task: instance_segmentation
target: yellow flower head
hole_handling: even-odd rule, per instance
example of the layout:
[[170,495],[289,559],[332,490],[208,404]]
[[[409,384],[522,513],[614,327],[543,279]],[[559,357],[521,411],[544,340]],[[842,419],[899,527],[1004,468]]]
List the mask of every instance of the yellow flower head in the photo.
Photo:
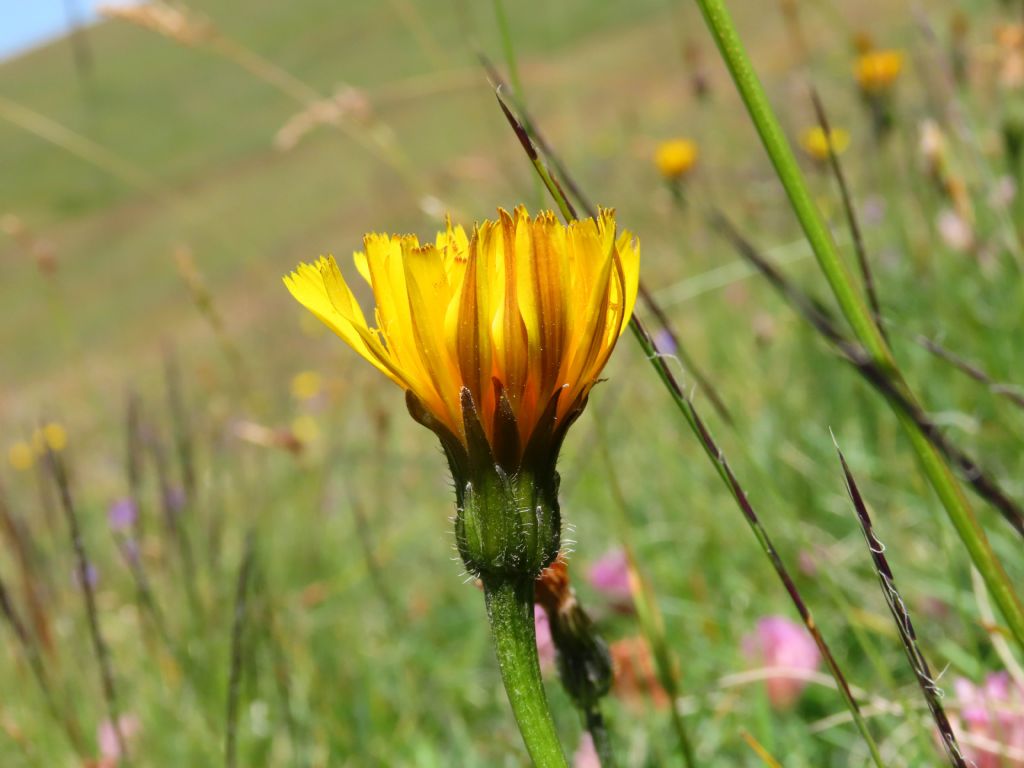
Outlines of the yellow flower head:
[[36,430],[33,434],[32,441],[32,445],[37,455],[42,455],[49,449],[55,453],[59,453],[65,449],[67,444],[67,434],[62,424],[51,422]]
[[31,468],[34,462],[34,452],[31,445],[24,441],[19,441],[14,443],[9,447],[8,458],[10,464],[16,471],[25,471]]
[[306,414],[296,417],[291,423],[291,431],[294,436],[302,444],[307,446],[318,441],[321,433],[317,421],[311,415]]
[[829,157],[829,146],[838,157],[848,148],[850,141],[849,132],[841,128],[831,128],[827,134],[820,126],[814,126],[806,130],[801,137],[801,146],[810,157],[818,161],[826,161]]
[[553,462],[564,431],[580,411],[631,315],[638,286],[639,243],[630,232],[617,233],[614,211],[602,210],[599,217],[562,225],[550,211],[531,218],[523,206],[510,213],[499,209],[498,218],[478,224],[471,233],[451,224],[430,243],[421,244],[415,236],[365,235],[364,251],[354,254],[355,267],[373,291],[375,327],[371,327],[333,257],[322,257],[314,265],[302,264],[284,281],[293,296],[360,354],[406,391],[411,415],[438,434],[453,465],[472,459],[484,440],[494,460],[511,473],[526,464]]
[[309,400],[314,398],[321,393],[322,385],[321,375],[315,371],[308,370],[297,373],[291,380],[290,390],[293,397],[297,400]]
[[680,138],[662,142],[657,148],[654,159],[659,172],[665,178],[669,180],[676,180],[682,178],[692,170],[698,160],[698,149],[696,143],[687,139]]
[[892,86],[902,71],[904,60],[904,56],[902,52],[894,50],[868,50],[858,57],[855,67],[855,77],[862,91],[869,94],[884,92]]

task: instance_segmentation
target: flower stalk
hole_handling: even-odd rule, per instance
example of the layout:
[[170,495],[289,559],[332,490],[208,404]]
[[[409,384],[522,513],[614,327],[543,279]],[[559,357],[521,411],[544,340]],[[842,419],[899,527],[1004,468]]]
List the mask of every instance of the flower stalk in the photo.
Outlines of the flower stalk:
[[471,233],[451,224],[429,244],[413,236],[370,234],[364,238],[365,251],[354,254],[354,267],[374,291],[376,327],[371,327],[333,257],[302,265],[284,281],[295,298],[404,391],[410,415],[439,439],[452,475],[456,495],[455,542],[467,571],[482,580],[497,658],[512,709],[535,766],[566,766],[541,683],[533,618],[534,580],[558,556],[561,530],[556,463],[565,434],[585,408],[588,396],[631,316],[638,289],[639,242],[631,233],[617,230],[613,210],[600,210],[594,218],[561,225],[550,210],[531,218],[522,207],[475,226]]
[[561,748],[549,709],[542,682],[536,647],[534,623],[534,585],[531,579],[506,578],[492,575],[483,578],[486,607],[500,671],[512,710],[527,750],[536,768],[566,768],[567,763]]

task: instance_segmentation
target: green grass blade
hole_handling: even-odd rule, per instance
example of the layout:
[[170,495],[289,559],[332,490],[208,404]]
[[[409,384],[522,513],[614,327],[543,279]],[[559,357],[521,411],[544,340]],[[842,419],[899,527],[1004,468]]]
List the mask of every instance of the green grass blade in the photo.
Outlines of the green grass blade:
[[[891,352],[852,276],[840,258],[830,233],[811,195],[792,150],[786,139],[732,21],[724,0],[697,0],[708,27],[732,76],[808,241],[842,311],[857,337],[875,360],[889,372],[908,400],[916,404],[916,400],[903,381]],[[1019,646],[1024,650],[1024,609],[974,513],[970,503],[946,461],[909,416],[894,407],[894,412],[906,431],[923,469],[949,516],[972,560],[982,576]]]

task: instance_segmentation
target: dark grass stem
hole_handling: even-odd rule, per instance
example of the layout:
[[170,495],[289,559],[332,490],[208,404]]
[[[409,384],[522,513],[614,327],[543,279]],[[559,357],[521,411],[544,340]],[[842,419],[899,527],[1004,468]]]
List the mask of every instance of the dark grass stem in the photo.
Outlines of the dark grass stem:
[[173,653],[177,652],[166,626],[163,615],[144,569],[138,552],[134,550],[131,542],[123,535],[115,534],[116,544],[134,583],[137,598],[140,607],[149,618],[162,641]]
[[0,577],[0,611],[11,628],[20,649],[42,694],[47,710],[53,720],[61,725],[78,757],[85,757],[86,751],[81,734],[75,721],[60,709],[39,650],[27,628],[17,612],[9,591],[4,581]]
[[394,630],[399,631],[403,625],[403,613],[389,585],[384,568],[378,559],[375,548],[373,534],[368,516],[359,501],[353,496],[350,502],[353,514],[356,531],[365,564],[372,587],[379,601],[387,613],[390,619]]
[[584,725],[592,740],[599,759],[600,768],[618,768],[618,763],[615,758],[609,731],[605,720],[599,707],[595,706],[589,708],[583,713]]
[[[521,101],[525,101],[525,93],[520,76],[513,38],[508,16],[505,7],[504,0],[491,0],[500,34],[502,48],[512,85],[515,97]],[[543,198],[543,186],[541,182],[534,179],[535,194],[538,204]]]
[[59,522],[60,524],[58,505],[54,498],[53,487],[44,462],[36,462],[33,470],[35,478],[40,507],[43,512],[42,516],[46,522],[50,536],[55,538],[59,533]]
[[237,764],[237,727],[241,682],[245,652],[244,639],[248,609],[248,588],[254,565],[255,553],[254,534],[251,530],[246,536],[242,561],[239,569],[235,593],[229,662],[229,672],[226,711],[226,722],[224,751],[226,768],[234,768]]
[[[790,597],[802,620],[818,647],[826,664],[877,767],[885,767],[872,734],[846,679],[793,580],[777,552],[759,518],[724,455],[701,418],[694,404],[685,393],[639,317],[635,313],[629,322],[631,331],[724,484],[740,510]],[[501,99],[499,93],[499,104],[527,154],[548,190],[567,219],[575,219],[575,213],[559,184],[551,176],[532,143],[528,134]]]
[[[883,335],[886,333],[876,287],[863,236],[847,180],[838,157],[829,138],[827,142],[830,168],[838,186],[845,217],[848,225],[863,284],[876,324]],[[810,89],[811,99],[819,126],[826,137],[831,137],[831,125],[817,89],[812,85]]]
[[173,429],[175,447],[183,489],[185,493],[187,506],[193,506],[196,489],[196,480],[194,438],[189,417],[183,396],[180,367],[175,352],[168,347],[164,356],[164,370],[168,405]]
[[984,385],[994,394],[1008,400],[1018,407],[1024,408],[1024,389],[1016,385],[998,382],[976,364],[971,362],[951,351],[934,340],[922,335],[916,338],[917,343],[936,357],[949,363],[972,379]]
[[896,586],[894,576],[885,554],[885,546],[876,535],[864,500],[843,454],[837,443],[836,447],[843,471],[848,492],[856,513],[877,574],[883,595],[894,620],[909,663],[913,671],[940,735],[946,755],[954,768],[967,768],[968,763],[965,759],[941,702],[942,693],[918,644],[916,634],[907,607]]
[[600,418],[595,418],[597,446],[604,462],[613,503],[617,513],[618,536],[627,558],[630,590],[643,636],[652,653],[659,683],[669,697],[671,722],[677,739],[680,753],[687,768],[695,768],[697,762],[692,742],[678,707],[680,691],[676,673],[676,662],[668,642],[663,619],[653,589],[639,568],[633,547],[629,514],[630,506],[618,478],[615,465],[612,458],[603,424]]
[[36,641],[41,645],[41,650],[52,655],[55,649],[50,620],[46,609],[48,605],[52,607],[53,601],[48,597],[49,588],[44,578],[45,566],[40,550],[33,540],[30,529],[25,523],[9,506],[6,496],[0,488],[0,528],[15,554],[22,583],[22,588],[33,628]]
[[123,760],[126,764],[129,758],[127,744],[120,721],[117,691],[108,649],[101,632],[93,584],[89,576],[89,562],[79,524],[78,517],[71,493],[70,484],[65,465],[61,456],[47,448],[46,460],[58,490],[60,505],[64,514],[76,561],[78,582],[84,597],[89,633],[99,671],[102,690],[109,720]]
[[949,439],[945,435],[918,404],[908,398],[905,392],[893,379],[890,372],[876,362],[862,346],[846,337],[826,306],[797,287],[758,252],[722,214],[716,212],[712,217],[714,225],[734,246],[769,282],[795,311],[817,331],[839,354],[848,363],[901,414],[910,420],[932,445],[958,469],[963,477],[979,496],[991,504],[1020,535],[1024,537],[1024,512],[995,479],[982,468],[979,463]]
[[136,514],[133,526],[135,538],[141,542],[144,532],[144,518],[142,510],[142,496],[144,452],[141,430],[142,402],[137,392],[131,390],[127,395],[125,407],[125,471],[131,500],[135,506]]
[[198,624],[201,614],[200,602],[196,582],[196,564],[187,526],[183,525],[182,517],[188,506],[187,497],[182,505],[176,505],[173,491],[169,477],[170,473],[163,443],[155,429],[149,429],[147,439],[156,470],[156,475],[165,527],[178,549],[184,591],[194,618]]
[[[588,216],[596,220],[599,214],[598,210],[584,193],[559,157],[545,139],[521,100],[513,101],[518,117],[512,117],[512,113],[503,100],[503,81],[500,74],[486,56],[478,54],[480,60],[496,88],[496,94],[507,118],[521,124],[525,130],[523,135],[516,131],[522,144],[524,137],[533,142],[556,171],[557,175]],[[641,302],[654,317],[659,327],[667,333],[681,362],[697,383],[700,389],[706,396],[719,417],[730,426],[735,426],[733,417],[718,390],[689,353],[675,330],[667,313],[641,278],[638,282],[638,295]],[[572,218],[576,218],[576,212],[567,199],[565,200]],[[555,179],[548,173],[553,184]],[[541,162],[539,156],[534,164]]]
[[279,698],[292,748],[295,763],[299,765],[309,765],[309,760],[301,745],[298,724],[296,720],[292,698],[291,675],[281,630],[276,615],[265,569],[259,565],[255,568],[253,578],[255,591],[259,596],[257,608],[262,625],[265,629],[265,642],[269,652],[275,689]]
[[[885,338],[835,247],[832,236],[812,198],[799,166],[737,32],[724,0],[697,0],[706,24],[716,43],[791,205],[836,300],[856,337],[874,361],[889,373],[894,384],[908,401],[916,405],[917,399],[904,380]],[[893,411],[905,430],[922,468],[977,569],[981,574],[1019,647],[1024,648],[1024,609],[1010,579],[993,550],[968,498],[944,456],[906,413],[893,406]]]
[[502,48],[515,94],[521,100],[525,100],[525,95],[520,77],[515,48],[507,13],[504,4],[504,0],[493,0],[493,5],[501,39]]

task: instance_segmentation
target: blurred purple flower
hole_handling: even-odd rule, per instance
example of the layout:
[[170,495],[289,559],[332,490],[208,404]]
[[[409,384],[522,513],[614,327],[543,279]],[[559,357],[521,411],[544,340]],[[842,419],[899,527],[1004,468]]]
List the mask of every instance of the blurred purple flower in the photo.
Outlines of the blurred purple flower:
[[593,587],[614,602],[622,604],[630,604],[632,599],[629,574],[628,559],[624,550],[619,547],[609,551],[591,565],[588,571],[588,579]]
[[780,674],[771,676],[765,680],[769,700],[772,706],[778,709],[784,709],[794,705],[807,682],[790,674],[782,674],[781,670],[792,672],[810,672],[815,670],[820,662],[819,650],[804,626],[781,616],[767,616],[758,621],[755,631],[743,639],[743,650],[751,662],[780,670]]
[[592,738],[589,732],[582,733],[578,747],[573,756],[573,768],[601,768],[600,758],[597,752]]
[[130,530],[134,525],[137,519],[138,513],[137,506],[133,500],[129,498],[123,498],[114,502],[110,507],[108,511],[108,522],[111,529],[117,532],[124,532]]
[[554,669],[556,652],[551,632],[548,616],[543,607],[535,603],[534,610],[536,640],[540,665],[542,672],[549,672]]
[[[120,760],[122,755],[116,731],[111,721],[105,720],[99,726],[97,730],[97,741],[101,758],[105,764],[116,765]],[[118,717],[118,722],[122,736],[127,746],[136,738],[141,728],[141,724],[137,716],[129,713]]]
[[[1019,768],[1024,765],[1024,689],[1005,673],[989,674],[982,685],[978,686],[963,678],[956,678],[953,684],[960,707],[960,715],[951,714],[950,721],[959,739],[966,758],[974,763],[977,768]],[[972,737],[985,745],[963,743]]]
[[73,569],[72,576],[73,582],[77,587],[82,587],[86,584],[90,587],[94,587],[98,584],[99,578],[99,574],[97,568],[91,563],[86,563],[85,572],[85,582],[83,583],[80,570],[77,566]]
[[180,512],[184,507],[186,503],[186,496],[183,488],[179,486],[172,486],[165,491],[164,502],[169,510],[174,513]]
[[871,227],[880,224],[885,217],[886,211],[886,205],[885,200],[880,196],[874,195],[864,199],[861,209],[861,219],[863,224],[867,227]]
[[137,564],[140,559],[140,551],[138,542],[133,539],[127,538],[121,541],[121,551],[125,559],[132,564]]
[[666,355],[675,355],[678,350],[676,345],[673,340],[672,334],[665,328],[661,328],[655,333],[654,340],[655,347],[659,353]]

